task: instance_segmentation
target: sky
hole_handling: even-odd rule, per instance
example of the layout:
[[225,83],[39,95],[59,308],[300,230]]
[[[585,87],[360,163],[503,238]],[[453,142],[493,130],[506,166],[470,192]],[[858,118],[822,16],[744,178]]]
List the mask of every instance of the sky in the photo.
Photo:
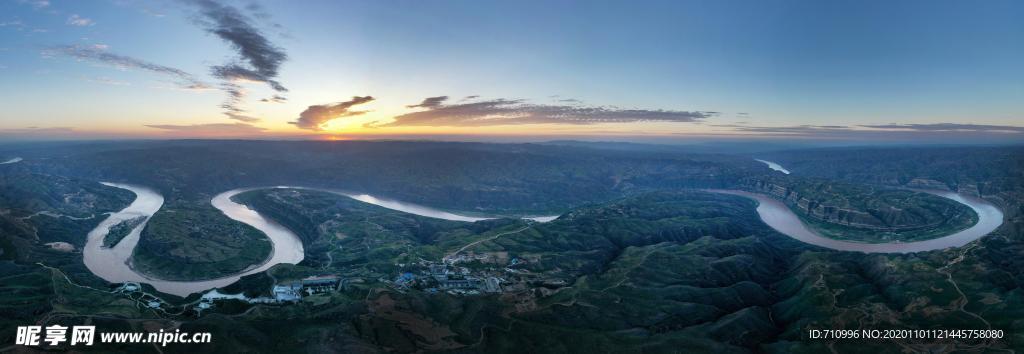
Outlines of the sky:
[[1024,2],[1008,1],[406,1],[0,0],[0,139],[185,138],[235,137],[341,139],[380,138],[554,139],[559,138],[685,141],[696,139],[790,139],[847,141],[1024,142],[1024,29]]

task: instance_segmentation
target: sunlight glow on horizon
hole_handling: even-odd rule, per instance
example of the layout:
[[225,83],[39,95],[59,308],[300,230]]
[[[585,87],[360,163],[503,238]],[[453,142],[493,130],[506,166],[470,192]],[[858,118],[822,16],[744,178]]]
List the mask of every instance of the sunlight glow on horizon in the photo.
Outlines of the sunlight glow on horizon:
[[[308,1],[300,5],[256,0],[250,7],[224,1],[224,7],[204,8],[206,2],[125,3],[53,1],[43,10],[20,1],[0,2],[0,93],[6,101],[0,113],[0,140],[30,137],[69,139],[108,138],[296,138],[335,139],[436,136],[733,138],[911,140],[1024,141],[1024,71],[1016,60],[1024,55],[1024,31],[1016,15],[1024,11],[1022,2],[953,3],[872,1],[853,3],[796,2],[785,7],[759,2],[530,3],[405,3]],[[516,124],[475,126],[490,114],[527,116]],[[224,27],[239,33],[217,32],[215,26],[226,18],[247,25]],[[89,26],[72,26],[65,21],[70,14],[89,19]],[[302,117],[315,107],[337,116]],[[441,107],[434,116],[413,114]],[[393,126],[368,126],[409,118]],[[160,7],[156,17],[147,6]]]

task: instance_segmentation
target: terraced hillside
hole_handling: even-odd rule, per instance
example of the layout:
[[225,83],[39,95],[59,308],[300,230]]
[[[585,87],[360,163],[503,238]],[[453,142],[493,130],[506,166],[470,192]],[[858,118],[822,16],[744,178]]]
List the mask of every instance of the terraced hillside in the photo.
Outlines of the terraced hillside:
[[747,180],[745,188],[769,195],[784,202],[807,222],[825,236],[840,239],[867,242],[917,241],[947,235],[969,227],[977,222],[978,215],[968,207],[957,202],[926,193],[912,190],[792,176],[779,177],[775,176]]
[[[277,278],[329,271],[365,280],[344,293],[287,311],[324,311],[344,324],[338,327],[314,321],[302,322],[287,331],[324,333],[347,350],[374,348],[399,351],[434,350],[504,352],[520,350],[536,351],[661,352],[678,350],[736,352],[818,352],[832,348],[842,351],[877,351],[892,347],[892,341],[807,341],[806,329],[849,328],[891,328],[924,329],[955,325],[971,328],[1014,328],[1015,312],[978,312],[992,305],[1009,311],[1016,299],[1014,287],[999,286],[999,268],[987,263],[959,264],[960,250],[912,255],[864,255],[820,250],[775,233],[758,220],[750,199],[700,192],[654,192],[575,210],[550,223],[529,225],[517,220],[489,231],[430,232],[431,237],[410,238],[416,223],[373,229],[376,234],[364,232],[369,224],[343,226],[335,221],[370,221],[395,212],[370,210],[339,196],[314,192],[277,190],[251,192],[242,196],[250,206],[329,239],[352,235],[345,245],[336,244],[338,252],[372,242],[383,249],[401,249],[350,262],[312,263],[270,271]],[[468,252],[474,256],[465,266],[476,272],[508,268],[510,259],[516,259],[513,273],[506,273],[503,294],[480,297],[454,297],[418,289],[397,291],[373,279],[388,279],[410,269],[399,266],[421,258],[437,257],[479,240]],[[1003,341],[957,343],[902,340],[899,345],[917,350],[956,347],[1008,347],[1019,337]],[[281,313],[269,312],[248,317],[247,323],[265,323]],[[314,344],[287,340],[281,332],[281,346]],[[217,319],[218,328],[230,328],[234,320]],[[982,268],[980,279],[966,274]],[[367,270],[363,262],[379,265]]]
[[164,207],[150,218],[140,237],[139,242],[132,256],[132,267],[145,274],[164,280],[189,280],[212,279],[240,272],[264,261],[270,255],[272,245],[266,235],[250,226],[230,219],[208,204],[201,202],[192,203],[178,202]]
[[[235,199],[299,231],[307,245],[324,244],[307,250],[326,248],[329,255],[308,260],[309,273],[326,270],[371,281],[362,289],[374,300],[366,304],[375,315],[353,318],[360,340],[402,351],[418,348],[457,349],[479,341],[477,349],[505,351],[514,347],[538,350],[537,343],[521,342],[528,333],[545,327],[547,332],[536,340],[593,339],[593,346],[609,344],[622,349],[643,339],[648,349],[657,350],[683,345],[692,348],[739,350],[778,332],[767,316],[772,299],[770,288],[786,268],[786,251],[765,242],[769,239],[798,248],[804,246],[772,232],[757,220],[752,200],[702,192],[669,192],[651,193],[577,210],[545,225],[509,219],[472,223],[439,221],[377,208],[338,195],[300,190],[258,190],[241,194]],[[509,259],[515,257],[517,273],[507,274],[504,295],[479,299],[446,299],[448,295],[431,295],[422,291],[396,293],[383,290],[373,279],[394,277],[418,259],[438,260],[470,243],[476,246],[463,252],[478,255],[494,255],[464,264],[478,272],[505,268]],[[756,334],[737,342],[724,341],[729,328],[755,319]],[[491,329],[513,325],[511,333]],[[387,340],[372,341],[387,331]],[[410,338],[405,346],[394,338]],[[621,331],[640,331],[626,336]]]
[[442,257],[442,249],[437,245],[493,230],[519,226],[523,222],[515,220],[497,220],[474,223],[456,222],[418,216],[387,209],[331,193],[306,190],[282,189],[261,189],[242,193],[233,197],[234,201],[245,204],[294,231],[302,240],[306,255],[302,265],[321,268],[344,267],[346,274],[370,277],[391,276],[396,270],[394,263],[412,263],[419,257],[438,258]]
[[[301,235],[308,254],[300,265],[283,265],[246,277],[221,292],[269,297],[271,285],[323,274],[337,274],[346,280],[338,291],[307,297],[294,305],[259,304],[227,299],[200,313],[194,309],[198,294],[185,300],[143,288],[169,302],[167,309],[152,310],[85,271],[80,254],[57,251],[32,237],[36,226],[41,239],[77,242],[97,219],[74,226],[81,231],[58,231],[41,223],[55,218],[70,229],[72,218],[40,215],[21,221],[11,215],[30,215],[44,209],[5,206],[3,240],[11,240],[13,260],[0,263],[0,291],[11,294],[0,305],[4,336],[25,323],[93,324],[112,331],[172,330],[212,332],[216,339],[204,352],[286,352],[309,351],[368,352],[625,352],[817,353],[822,352],[995,352],[1024,347],[1024,204],[1022,154],[1010,148],[998,149],[835,154],[810,151],[786,153],[792,160],[776,159],[795,173],[854,185],[910,186],[926,179],[961,191],[974,191],[1003,208],[1007,221],[996,232],[960,248],[911,254],[866,254],[831,251],[809,246],[774,232],[758,219],[753,201],[739,197],[676,189],[685,185],[665,184],[659,192],[644,180],[679,169],[621,169],[635,174],[619,180],[621,196],[598,193],[583,206],[573,206],[552,223],[535,223],[514,219],[467,223],[429,219],[379,208],[333,194],[290,190],[259,190],[235,197]],[[807,329],[850,329],[999,329],[1008,336],[999,340],[811,340]],[[501,277],[500,293],[449,294],[430,279],[414,284],[401,283],[406,273],[419,277],[444,259],[455,273]],[[174,239],[213,232],[190,224],[206,222],[209,198],[170,188],[166,211],[185,210],[185,217],[164,219]],[[26,159],[21,170],[75,193],[93,188],[96,204],[115,211],[129,202],[130,195],[117,203],[119,191],[73,178],[49,176],[33,159]],[[903,159],[908,169],[886,174],[900,165],[864,160],[866,155]],[[234,170],[220,173],[212,185],[243,183]],[[92,348],[101,352],[122,352],[140,349],[123,345]],[[707,175],[727,170],[728,161],[708,164]],[[167,346],[162,352],[198,352],[191,346]],[[53,212],[72,216],[75,206],[62,207],[52,203]],[[178,175],[167,174],[168,185],[184,185]],[[104,171],[118,175],[131,173],[123,166]],[[839,172],[825,172],[827,166],[839,166]],[[185,245],[168,241],[168,249]]]

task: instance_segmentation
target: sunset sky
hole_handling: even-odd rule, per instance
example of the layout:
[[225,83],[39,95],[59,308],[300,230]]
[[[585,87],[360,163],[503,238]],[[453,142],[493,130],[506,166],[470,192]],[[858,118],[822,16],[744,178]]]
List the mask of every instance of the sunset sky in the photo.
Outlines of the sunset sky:
[[1024,1],[686,1],[646,2],[577,1],[140,1],[1,0],[0,11],[0,139],[33,137],[64,139],[194,137],[337,138],[463,136],[581,137],[588,138],[723,138],[754,137],[852,140],[1023,141],[1024,129]]

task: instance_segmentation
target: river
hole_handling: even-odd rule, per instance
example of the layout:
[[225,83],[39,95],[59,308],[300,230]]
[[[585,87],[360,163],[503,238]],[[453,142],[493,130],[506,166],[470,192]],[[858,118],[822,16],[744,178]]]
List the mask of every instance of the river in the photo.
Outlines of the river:
[[790,171],[786,169],[779,164],[774,162],[760,159],[754,159],[767,165],[770,169],[781,172],[785,174],[790,174]]
[[111,227],[123,221],[140,216],[150,217],[162,207],[164,197],[150,188],[128,184],[110,183],[102,183],[105,185],[128,190],[136,194],[136,199],[127,207],[119,212],[113,213],[88,234],[87,243],[83,251],[84,261],[89,270],[101,278],[114,283],[129,282],[148,283],[161,292],[182,296],[209,289],[226,286],[236,281],[242,276],[264,271],[274,265],[281,263],[299,263],[303,258],[303,246],[297,236],[289,230],[266,219],[244,206],[230,201],[230,197],[242,191],[236,190],[220,194],[212,200],[212,204],[231,218],[253,226],[262,231],[274,242],[273,255],[264,263],[238,274],[216,279],[196,281],[170,281],[153,278],[137,272],[130,265],[131,255],[139,240],[140,234],[146,223],[141,224],[113,248],[107,249],[102,247],[103,239]]
[[791,209],[782,202],[767,195],[733,190],[711,190],[715,192],[736,195],[753,199],[758,202],[757,213],[765,223],[777,231],[790,237],[806,243],[836,250],[870,253],[906,253],[939,250],[951,247],[961,247],[994,231],[1003,223],[1003,213],[999,208],[984,199],[967,196],[947,191],[920,190],[920,191],[950,199],[968,206],[978,214],[978,222],[971,227],[947,236],[922,241],[910,242],[876,243],[863,243],[838,240],[822,236],[808,227]]
[[[138,282],[149,283],[159,291],[182,296],[231,284],[243,276],[264,271],[279,263],[298,264],[304,257],[304,249],[301,241],[294,232],[266,218],[244,205],[232,201],[231,197],[255,188],[234,189],[217,195],[211,200],[211,204],[231,219],[250,225],[266,234],[273,244],[273,252],[265,262],[238,274],[216,279],[195,281],[170,281],[153,278],[137,272],[130,265],[131,255],[139,240],[140,234],[146,223],[141,224],[113,248],[102,248],[104,237],[115,224],[140,216],[150,217],[163,206],[163,196],[149,188],[135,185],[103,182],[108,186],[129,190],[136,195],[136,199],[126,208],[110,215],[88,234],[87,243],[83,251],[85,265],[96,275],[110,282]],[[972,208],[979,216],[978,222],[969,228],[950,235],[929,240],[903,243],[864,243],[836,240],[819,235],[802,222],[798,216],[783,203],[766,195],[734,190],[711,190],[715,192],[742,196],[758,201],[757,213],[765,223],[777,231],[802,242],[836,250],[872,253],[903,253],[936,250],[952,247],[960,247],[993,231],[1003,223],[1003,214],[996,206],[982,199],[945,191],[923,191],[962,203]],[[322,191],[346,196],[363,202],[417,215],[448,220],[471,222],[492,218],[461,215],[420,205],[375,197],[371,195],[302,187],[282,186],[273,188],[287,188]],[[553,221],[558,216],[540,216],[523,218],[541,222]]]
[[[455,221],[473,222],[500,218],[500,216],[473,216],[461,215],[421,205],[383,198],[376,197],[368,194],[356,193],[341,190],[331,189],[314,188],[297,186],[278,186],[272,188],[308,190],[324,192],[345,196],[362,202],[379,206],[389,209],[426,217]],[[552,215],[550,216],[532,216],[520,217],[523,219],[544,223],[557,219],[560,215]]]
[[[237,274],[217,279],[194,281],[173,281],[157,279],[137,272],[130,265],[131,257],[146,222],[140,224],[113,248],[102,248],[103,239],[115,224],[141,216],[150,217],[163,206],[163,197],[155,190],[137,185],[102,182],[107,186],[129,190],[136,195],[136,199],[126,208],[110,215],[88,234],[87,243],[83,251],[84,262],[89,270],[101,278],[113,283],[130,282],[148,283],[161,292],[182,296],[209,289],[223,287],[236,281],[243,276],[264,271],[277,264],[297,264],[304,259],[304,247],[298,236],[290,230],[264,217],[252,209],[231,200],[234,195],[259,188],[232,189],[212,197],[211,204],[231,219],[247,224],[263,232],[272,241],[273,249],[271,256],[263,263]],[[421,216],[450,220],[472,222],[491,218],[459,215],[419,205],[374,197],[370,195],[300,187],[273,187],[315,190],[339,194],[364,202]],[[555,220],[556,215],[524,218],[540,222]]]

